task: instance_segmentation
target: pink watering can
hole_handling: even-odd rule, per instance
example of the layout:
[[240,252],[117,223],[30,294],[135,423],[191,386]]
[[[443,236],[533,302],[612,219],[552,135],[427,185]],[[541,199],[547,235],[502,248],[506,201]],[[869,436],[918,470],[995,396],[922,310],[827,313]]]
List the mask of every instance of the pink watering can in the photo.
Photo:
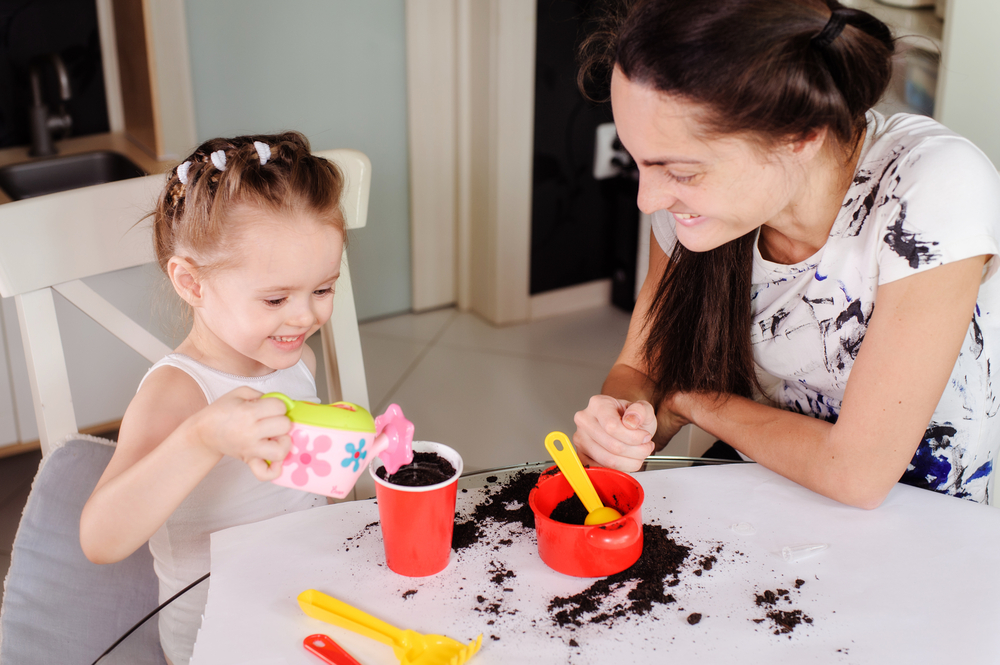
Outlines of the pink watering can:
[[397,404],[391,404],[384,414],[373,419],[369,412],[360,406],[347,402],[338,402],[326,405],[293,400],[280,393],[268,393],[261,398],[276,398],[285,403],[287,415],[292,422],[291,436],[292,446],[282,465],[282,474],[272,482],[279,485],[336,498],[344,498],[354,486],[359,476],[374,457],[379,456],[390,475],[413,460],[412,443],[414,427]]

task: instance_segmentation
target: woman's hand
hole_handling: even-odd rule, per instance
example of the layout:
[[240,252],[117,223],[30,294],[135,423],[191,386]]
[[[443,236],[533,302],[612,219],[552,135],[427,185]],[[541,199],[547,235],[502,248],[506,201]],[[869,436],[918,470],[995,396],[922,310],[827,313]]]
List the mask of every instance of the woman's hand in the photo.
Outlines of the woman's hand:
[[272,398],[260,399],[262,393],[244,386],[225,394],[192,417],[195,436],[207,448],[219,454],[229,456],[245,462],[260,481],[273,480],[280,475],[283,461],[290,449],[291,440],[288,434],[291,428],[291,422],[286,415],[286,407],[280,400]]
[[577,429],[573,437],[574,444],[583,462],[625,471],[635,471],[640,468],[643,461],[654,449],[653,437],[657,428],[656,412],[648,401],[629,402],[606,395],[596,395],[591,398],[586,409],[576,413],[574,419]]

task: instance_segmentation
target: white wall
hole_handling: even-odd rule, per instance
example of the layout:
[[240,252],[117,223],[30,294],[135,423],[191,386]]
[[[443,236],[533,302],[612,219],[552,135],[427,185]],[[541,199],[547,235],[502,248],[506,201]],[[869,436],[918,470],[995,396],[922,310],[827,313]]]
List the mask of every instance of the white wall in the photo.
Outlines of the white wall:
[[943,78],[938,88],[939,106],[934,115],[946,126],[969,139],[985,152],[996,167],[1000,170],[1000,47],[997,40],[997,29],[1000,24],[1000,2],[996,0],[949,0],[944,27],[947,49],[939,76]]
[[409,203],[406,98],[405,17],[403,0],[211,0],[186,0],[197,137],[199,141],[214,137],[295,129],[307,135],[314,149],[353,148],[366,152],[372,162],[373,179],[367,228],[350,235],[348,251],[360,319],[366,319],[411,309]]

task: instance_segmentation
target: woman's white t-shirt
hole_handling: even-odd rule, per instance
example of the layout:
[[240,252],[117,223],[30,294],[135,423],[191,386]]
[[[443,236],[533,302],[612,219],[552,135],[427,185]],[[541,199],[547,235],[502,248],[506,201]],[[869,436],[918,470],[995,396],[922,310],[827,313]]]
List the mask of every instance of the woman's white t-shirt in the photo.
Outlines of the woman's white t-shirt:
[[[968,141],[927,117],[903,114],[887,118],[870,111],[866,136],[853,180],[826,244],[813,256],[792,266],[765,261],[755,244],[751,296],[753,303],[752,341],[755,361],[765,374],[765,396],[779,407],[834,422],[839,414],[848,378],[875,306],[879,286],[939,266],[975,256],[990,255],[983,274],[975,311],[951,377],[902,482],[981,502],[988,500],[989,482],[1000,441],[1000,400],[991,385],[991,372],[1000,370],[1000,279],[995,278],[1000,252],[1000,177],[988,158]],[[653,214],[653,233],[668,255],[676,242],[673,217],[665,210]]]

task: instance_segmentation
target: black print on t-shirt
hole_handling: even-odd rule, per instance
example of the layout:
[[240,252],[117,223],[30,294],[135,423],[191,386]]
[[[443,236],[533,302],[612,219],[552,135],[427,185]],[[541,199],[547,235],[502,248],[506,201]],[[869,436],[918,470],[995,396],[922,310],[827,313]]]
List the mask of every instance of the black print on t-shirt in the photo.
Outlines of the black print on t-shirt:
[[904,231],[904,225],[906,214],[906,202],[900,202],[900,211],[899,216],[895,222],[887,228],[887,232],[883,240],[895,253],[906,260],[912,269],[932,262],[938,259],[938,253],[932,249],[938,244],[936,241],[926,242],[920,240],[917,234]]

